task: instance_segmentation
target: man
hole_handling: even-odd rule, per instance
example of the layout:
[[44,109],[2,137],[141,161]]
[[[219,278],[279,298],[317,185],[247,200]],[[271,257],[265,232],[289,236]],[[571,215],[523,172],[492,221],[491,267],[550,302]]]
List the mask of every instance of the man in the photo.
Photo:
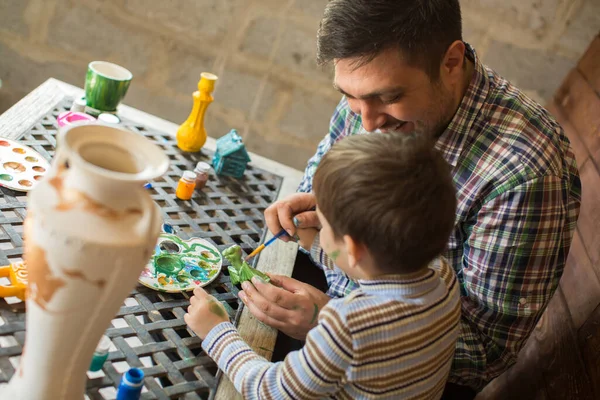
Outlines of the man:
[[[456,223],[446,254],[460,281],[462,308],[461,331],[446,392],[456,389],[463,398],[471,397],[488,382],[511,366],[556,289],[563,271],[579,211],[581,186],[574,157],[562,128],[545,110],[481,62],[473,49],[462,41],[459,0],[332,0],[327,5],[318,34],[318,62],[333,62],[335,70],[334,86],[344,95],[332,118],[329,133],[318,146],[317,153],[309,161],[298,193],[274,204],[266,210],[265,217],[270,230],[276,232],[283,227],[293,235],[296,228],[316,226],[314,212],[308,212],[315,204],[311,191],[313,174],[322,156],[337,141],[348,135],[378,131],[416,132],[434,138],[436,147],[451,166],[457,193]],[[304,283],[290,278],[282,279],[280,288],[260,283],[244,285],[241,297],[258,319],[296,338],[302,338],[311,327],[311,312],[316,304],[320,308],[332,297],[343,297],[356,286],[337,269],[324,268],[329,287],[327,295]],[[329,264],[323,256],[320,264]]]

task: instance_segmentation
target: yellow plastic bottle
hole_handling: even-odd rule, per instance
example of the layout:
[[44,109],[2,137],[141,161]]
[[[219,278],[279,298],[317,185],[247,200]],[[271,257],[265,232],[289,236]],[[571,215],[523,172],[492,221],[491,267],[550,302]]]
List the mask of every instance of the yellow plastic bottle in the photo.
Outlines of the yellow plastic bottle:
[[204,120],[206,111],[209,105],[213,100],[212,93],[214,89],[215,83],[218,77],[211,73],[203,72],[198,83],[198,91],[193,93],[193,108],[188,118],[178,129],[176,138],[178,147],[183,151],[188,152],[196,152],[200,150],[205,143],[207,138],[207,134],[204,125]]

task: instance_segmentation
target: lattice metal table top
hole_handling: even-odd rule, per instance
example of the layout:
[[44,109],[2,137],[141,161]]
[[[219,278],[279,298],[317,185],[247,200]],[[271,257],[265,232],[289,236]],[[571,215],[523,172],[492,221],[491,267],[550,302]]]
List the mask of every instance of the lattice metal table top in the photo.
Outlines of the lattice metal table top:
[[[201,341],[186,325],[183,319],[191,293],[172,294],[160,292],[138,285],[127,299],[105,333],[112,341],[108,360],[97,374],[88,372],[87,398],[94,400],[115,398],[121,374],[131,367],[141,367],[145,374],[143,399],[207,399],[213,397],[217,384],[217,367],[201,348]],[[250,166],[242,180],[218,177],[211,171],[210,179],[202,192],[196,192],[190,202],[175,198],[175,188],[183,170],[193,169],[198,161],[211,162],[212,153],[205,150],[195,154],[186,154],[179,151],[173,137],[124,119],[120,125],[140,133],[160,145],[171,160],[171,167],[163,177],[152,182],[151,195],[161,208],[164,220],[173,226],[177,234],[185,239],[196,237],[207,239],[221,250],[237,242],[247,254],[259,245],[265,232],[263,211],[277,196],[282,180],[279,176]],[[25,339],[25,305],[16,298],[0,299],[0,385],[8,381],[16,369]],[[26,194],[0,187],[0,266],[23,260],[23,223],[26,213]],[[21,137],[20,142],[33,148],[49,161],[54,154],[57,129],[56,116],[70,107],[70,101],[66,100],[43,118]],[[224,259],[222,272],[217,280],[206,288],[224,304],[233,320],[238,319],[241,308],[237,298],[238,288],[231,284],[227,271],[228,262]],[[0,284],[8,283],[6,278],[0,278]]]

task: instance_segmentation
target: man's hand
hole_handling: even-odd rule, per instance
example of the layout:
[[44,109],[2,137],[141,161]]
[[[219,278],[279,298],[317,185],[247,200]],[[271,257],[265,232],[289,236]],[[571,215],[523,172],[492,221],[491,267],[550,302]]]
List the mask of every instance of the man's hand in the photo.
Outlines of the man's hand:
[[314,208],[316,204],[315,196],[311,193],[294,193],[285,198],[274,203],[266,209],[264,213],[266,222],[269,230],[274,234],[278,233],[283,228],[288,232],[289,236],[282,236],[280,239],[287,242],[296,232],[296,227],[305,228],[315,228],[320,229],[320,224]]
[[278,275],[269,275],[271,279],[271,284],[262,282],[256,277],[252,279],[252,283],[246,281],[242,285],[243,290],[239,292],[239,296],[255,317],[262,322],[294,338],[304,340],[309,330],[316,326],[319,311],[326,305],[330,298],[324,293],[312,286],[289,277]]
[[187,312],[184,316],[184,320],[191,329],[203,340],[215,326],[223,322],[229,322],[229,317],[223,305],[214,297],[210,295],[202,288],[196,288],[193,295],[190,299],[190,305],[187,310]]

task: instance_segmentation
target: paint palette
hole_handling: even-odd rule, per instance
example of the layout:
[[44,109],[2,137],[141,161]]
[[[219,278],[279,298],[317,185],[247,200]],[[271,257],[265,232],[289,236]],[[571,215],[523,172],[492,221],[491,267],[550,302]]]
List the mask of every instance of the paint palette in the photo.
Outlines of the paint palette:
[[198,238],[193,238],[185,241],[176,235],[167,233],[161,233],[152,257],[144,269],[139,279],[140,283],[155,290],[173,293],[188,291],[204,286],[215,280],[221,271],[222,257],[216,247],[206,240]]
[[29,147],[12,140],[0,138],[0,185],[13,190],[26,192],[34,188],[38,181],[40,181],[50,168],[50,164],[37,152]]

